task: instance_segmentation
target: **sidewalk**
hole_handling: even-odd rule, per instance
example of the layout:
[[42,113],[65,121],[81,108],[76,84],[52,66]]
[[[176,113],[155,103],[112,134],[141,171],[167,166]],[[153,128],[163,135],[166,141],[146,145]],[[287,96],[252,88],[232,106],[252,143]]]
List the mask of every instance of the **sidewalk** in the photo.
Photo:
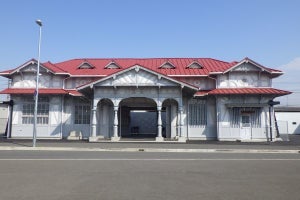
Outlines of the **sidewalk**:
[[209,141],[189,141],[186,143],[167,142],[157,143],[152,143],[140,141],[110,142],[111,141],[96,143],[90,143],[86,141],[49,140],[37,140],[36,147],[32,149],[32,140],[11,139],[1,138],[0,141],[0,150],[36,150],[79,151],[137,151],[160,152],[239,152],[250,153],[261,152],[280,153],[289,152],[300,153],[300,135],[290,135],[290,141],[264,142],[231,142]]

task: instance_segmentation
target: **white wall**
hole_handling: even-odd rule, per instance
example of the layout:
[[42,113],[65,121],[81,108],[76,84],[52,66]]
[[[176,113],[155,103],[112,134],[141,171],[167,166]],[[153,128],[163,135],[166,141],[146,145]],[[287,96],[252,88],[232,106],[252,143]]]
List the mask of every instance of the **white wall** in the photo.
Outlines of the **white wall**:
[[238,72],[228,72],[227,74],[219,75],[218,78],[218,85],[217,83],[218,88],[232,88],[251,87],[271,87],[271,79],[265,74],[257,72],[242,72],[236,71]]
[[[300,112],[276,112],[276,118],[279,123],[279,127],[281,124],[282,128],[281,130],[283,134],[286,129],[287,129],[288,134],[300,134]],[[286,128],[283,127],[286,126]]]

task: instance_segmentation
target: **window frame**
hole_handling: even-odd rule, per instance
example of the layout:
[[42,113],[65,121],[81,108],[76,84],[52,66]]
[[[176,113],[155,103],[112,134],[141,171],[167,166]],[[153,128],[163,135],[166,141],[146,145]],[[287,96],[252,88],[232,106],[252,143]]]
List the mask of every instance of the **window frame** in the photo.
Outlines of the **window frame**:
[[83,125],[90,124],[91,112],[91,105],[88,103],[80,101],[79,101],[75,103],[74,108],[74,119],[73,123],[76,125]]
[[[50,106],[49,102],[49,98],[46,96],[40,96],[38,100],[37,113],[37,124],[42,125],[48,125],[49,123],[49,115],[50,111],[49,108]],[[34,111],[35,103],[33,97],[26,97],[23,99],[22,110],[22,119],[21,123],[24,125],[25,124],[33,124],[34,122]]]
[[191,100],[188,105],[188,118],[189,116],[188,125],[191,126],[199,126],[203,127],[207,125],[207,101],[202,99],[197,99],[199,100],[193,99],[195,100]]

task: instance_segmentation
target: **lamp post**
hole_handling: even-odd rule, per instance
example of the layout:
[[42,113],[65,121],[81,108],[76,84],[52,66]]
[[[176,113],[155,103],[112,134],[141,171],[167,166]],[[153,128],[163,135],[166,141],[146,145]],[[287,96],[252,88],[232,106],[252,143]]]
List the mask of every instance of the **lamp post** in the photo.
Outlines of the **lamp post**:
[[37,114],[38,102],[39,86],[38,88],[39,82],[39,78],[40,60],[40,50],[41,44],[42,26],[42,21],[40,20],[36,20],[37,25],[38,23],[39,29],[39,34],[38,51],[38,60],[36,76],[36,87],[34,95],[35,102],[34,109],[34,119],[33,136],[33,147],[36,147],[36,143],[37,127],[36,129],[37,123]]

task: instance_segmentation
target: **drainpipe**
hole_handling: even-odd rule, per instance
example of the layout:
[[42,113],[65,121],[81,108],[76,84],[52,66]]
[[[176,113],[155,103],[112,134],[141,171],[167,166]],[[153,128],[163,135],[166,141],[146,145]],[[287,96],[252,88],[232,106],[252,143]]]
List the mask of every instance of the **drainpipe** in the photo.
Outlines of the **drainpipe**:
[[64,105],[64,99],[65,95],[62,95],[61,104],[61,124],[60,128],[61,136],[61,140],[63,137],[63,119]]
[[270,133],[270,141],[272,141],[272,124],[271,111],[271,107],[272,107],[270,104],[269,109],[269,127],[270,131],[269,129]]
[[11,101],[7,101],[3,102],[3,104],[7,104],[9,109],[9,113],[8,120],[7,124],[6,137],[9,138],[11,137],[12,121],[13,111],[13,107],[14,103],[13,100],[9,100]]
[[269,118],[270,132],[270,141],[272,141],[272,109],[274,105],[277,105],[281,103],[278,101],[269,100],[268,104],[269,106]]

